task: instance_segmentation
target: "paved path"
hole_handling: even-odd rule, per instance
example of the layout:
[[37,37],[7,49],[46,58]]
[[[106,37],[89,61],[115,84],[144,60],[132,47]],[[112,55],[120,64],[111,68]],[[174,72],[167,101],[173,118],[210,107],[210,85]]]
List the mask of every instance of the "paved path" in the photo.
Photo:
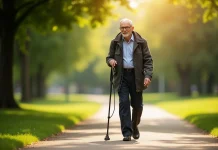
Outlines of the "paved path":
[[64,132],[57,136],[49,138],[47,141],[41,141],[35,144],[28,146],[22,150],[119,150],[123,149],[134,150],[197,150],[218,150],[218,139],[212,137],[204,134],[202,131],[187,123],[168,113],[163,110],[151,105],[145,105],[142,117],[141,123],[139,126],[141,136],[139,140],[134,140],[127,142],[122,141],[122,137],[120,129],[118,111],[118,106],[116,106],[116,110],[114,116],[110,120],[110,130],[109,134],[110,138],[110,141],[103,141],[106,134],[106,130],[108,107],[108,97],[102,96],[89,95],[89,99],[97,101],[103,104],[101,109],[96,115],[89,119],[70,129],[64,131]]

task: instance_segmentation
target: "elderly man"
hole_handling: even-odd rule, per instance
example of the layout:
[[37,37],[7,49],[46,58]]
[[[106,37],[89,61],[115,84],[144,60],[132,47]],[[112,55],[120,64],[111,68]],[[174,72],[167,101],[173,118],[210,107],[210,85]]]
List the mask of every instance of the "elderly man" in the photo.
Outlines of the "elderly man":
[[[109,51],[108,55],[106,59],[108,66],[112,67],[113,73],[113,84],[114,88],[118,91],[119,99],[119,113],[121,125],[121,129],[123,137],[123,141],[131,141],[131,135],[135,139],[139,139],[140,135],[138,128],[140,121],[143,109],[143,99],[142,94],[143,90],[147,88],[151,82],[153,70],[153,61],[148,46],[147,41],[140,36],[137,32],[133,31],[134,29],[133,22],[129,19],[125,18],[120,20],[120,32],[111,42]],[[132,121],[131,117],[130,104],[132,108]]]

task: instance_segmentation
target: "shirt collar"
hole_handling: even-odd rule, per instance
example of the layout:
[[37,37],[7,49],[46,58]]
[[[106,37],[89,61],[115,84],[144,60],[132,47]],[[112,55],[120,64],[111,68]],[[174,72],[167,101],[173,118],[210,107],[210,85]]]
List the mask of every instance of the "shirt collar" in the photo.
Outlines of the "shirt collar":
[[130,40],[134,41],[134,38],[133,33]]
[[[131,38],[129,42],[132,41],[134,41],[134,36],[132,32]],[[122,35],[122,40],[124,40],[124,37]]]

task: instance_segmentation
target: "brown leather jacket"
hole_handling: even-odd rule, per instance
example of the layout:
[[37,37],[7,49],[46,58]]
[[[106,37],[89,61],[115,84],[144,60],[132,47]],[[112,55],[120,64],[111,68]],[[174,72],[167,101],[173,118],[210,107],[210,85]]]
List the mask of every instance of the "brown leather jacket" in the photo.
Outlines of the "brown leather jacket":
[[[141,37],[138,33],[133,31],[134,38],[133,57],[133,62],[135,75],[136,91],[142,91],[145,89],[144,84],[144,78],[147,77],[151,79],[152,78],[153,70],[153,61],[148,46],[147,41]],[[120,32],[111,42],[109,52],[107,57],[106,58],[106,63],[111,67],[109,63],[110,59],[115,59],[117,62],[117,64],[113,70],[113,85],[116,90],[119,90],[123,72],[123,40],[122,35]]]

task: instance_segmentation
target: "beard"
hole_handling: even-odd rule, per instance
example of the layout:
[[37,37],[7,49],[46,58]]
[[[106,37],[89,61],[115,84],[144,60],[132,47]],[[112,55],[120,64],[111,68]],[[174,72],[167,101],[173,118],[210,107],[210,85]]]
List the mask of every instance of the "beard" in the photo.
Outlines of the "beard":
[[122,35],[125,39],[125,37],[129,37],[131,33],[122,33]]

